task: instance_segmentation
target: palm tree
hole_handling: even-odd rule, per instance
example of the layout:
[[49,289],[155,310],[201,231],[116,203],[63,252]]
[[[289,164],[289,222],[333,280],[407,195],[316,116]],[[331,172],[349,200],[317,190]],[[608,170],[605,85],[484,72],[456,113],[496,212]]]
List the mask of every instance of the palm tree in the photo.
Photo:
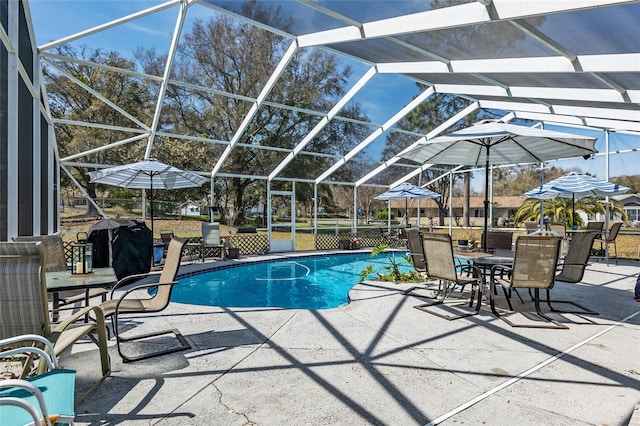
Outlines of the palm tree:
[[[572,213],[574,209],[572,198],[557,197],[543,202],[543,212],[544,216],[555,222],[561,222],[570,227],[573,222],[572,217]],[[540,218],[540,200],[532,198],[528,198],[521,206],[514,215],[514,222],[519,223],[527,221],[532,221],[539,222]],[[594,217],[597,213],[606,213],[606,208],[605,204],[594,197],[586,197],[575,201],[575,211],[582,211]],[[610,199],[609,204],[609,211],[613,214],[619,214],[625,222],[629,219],[624,211],[622,202],[616,200]],[[581,228],[584,224],[580,216],[576,212],[575,223]]]

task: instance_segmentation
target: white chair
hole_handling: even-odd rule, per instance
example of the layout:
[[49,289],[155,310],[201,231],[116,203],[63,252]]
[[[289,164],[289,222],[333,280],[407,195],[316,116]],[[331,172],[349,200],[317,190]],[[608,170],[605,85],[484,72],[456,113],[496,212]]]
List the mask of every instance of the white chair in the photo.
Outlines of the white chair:
[[224,240],[221,239],[220,234],[219,223],[215,222],[203,222],[202,225],[202,239],[201,256],[203,263],[209,250],[208,249],[212,248],[218,250],[220,254],[219,257],[225,259],[226,255],[225,250]]

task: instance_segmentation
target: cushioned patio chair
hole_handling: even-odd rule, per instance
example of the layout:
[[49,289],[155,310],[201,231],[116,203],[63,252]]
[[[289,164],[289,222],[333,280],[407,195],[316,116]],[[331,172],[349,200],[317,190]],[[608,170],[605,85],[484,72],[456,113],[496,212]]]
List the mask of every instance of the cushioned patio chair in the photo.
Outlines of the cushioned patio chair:
[[[514,327],[549,328],[556,328],[567,329],[568,327],[557,322],[543,313],[540,308],[540,298],[539,293],[540,289],[551,289],[554,284],[555,273],[558,262],[560,242],[560,238],[553,236],[530,235],[517,237],[515,253],[513,266],[499,265],[494,265],[491,270],[490,279],[490,304],[492,313]],[[514,310],[509,297],[508,290],[520,288],[532,289],[535,309],[538,316],[549,323],[542,324],[538,323],[524,324],[519,324],[511,321],[496,310],[495,301],[497,295],[496,288],[499,284],[503,289],[506,301],[510,310]]]
[[[60,324],[50,324],[46,284],[46,253],[42,243],[16,242],[0,242],[0,304],[0,339],[5,339],[24,334],[38,334],[53,342],[56,357],[70,349],[77,341],[89,336],[98,344],[100,355],[102,377],[79,399],[81,400],[92,392],[110,373],[110,362],[107,350],[107,340],[104,316],[102,311],[97,305],[82,308],[67,317]],[[89,312],[95,318],[95,322],[81,322]],[[92,334],[97,334],[97,341],[93,338]],[[23,379],[27,373],[25,369],[22,374]]]
[[[440,297],[436,297],[428,303],[414,306],[414,308],[439,316],[448,320],[453,320],[475,315],[479,312],[482,295],[482,275],[480,270],[472,265],[460,265],[456,263],[453,252],[453,246],[451,238],[448,234],[424,233],[422,237],[423,241],[423,253],[426,264],[428,278],[438,279],[441,286]],[[436,305],[444,305],[446,300],[451,296],[456,287],[460,287],[462,293],[467,285],[471,286],[471,294],[468,306],[472,307],[475,299],[477,302],[476,310],[458,315],[454,314],[441,313],[442,308],[430,309]],[[453,307],[451,304],[447,304],[447,308]],[[461,276],[465,271],[468,276]]]
[[[613,245],[616,265],[618,265],[617,250],[616,239],[622,226],[622,222],[614,222],[609,231],[607,236],[604,239],[601,235],[597,235],[595,242],[600,243],[600,249],[598,253],[599,257],[605,257],[608,249],[610,245]],[[609,257],[607,257],[607,264],[608,266]]]
[[0,359],[7,361],[37,357],[42,366],[43,373],[24,379],[16,379],[0,380],[0,425],[23,425],[32,423],[35,425],[72,424],[75,418],[74,404],[75,394],[75,371],[60,368],[51,342],[41,336],[35,335],[20,335],[12,338],[0,340]]
[[[19,236],[11,238],[16,242],[42,242],[46,253],[46,272],[69,270],[66,259],[62,237],[58,233],[54,234],[41,236]],[[94,297],[101,297],[102,301],[106,300],[106,296],[108,293],[108,288],[92,288],[81,291],[73,291],[57,292],[53,293],[53,318],[57,320],[59,307],[84,301],[87,306],[89,300]]]
[[[130,362],[188,349],[191,347],[181,334],[175,329],[157,331],[149,333],[129,336],[123,336],[120,324],[122,314],[146,314],[160,312],[168,306],[173,288],[178,283],[176,279],[180,265],[184,248],[188,240],[175,237],[170,242],[164,266],[161,273],[138,274],[125,277],[114,286],[110,295],[110,299],[100,305],[106,318],[110,316],[114,335],[116,339],[117,349],[124,362]],[[124,354],[122,350],[122,342],[137,341],[167,334],[174,334],[181,346],[164,349],[153,352],[146,352],[139,355],[129,356]],[[156,282],[145,282],[144,279],[159,278]],[[120,295],[115,293],[124,289],[124,293]],[[135,282],[140,280],[144,282],[136,284]]]
[[[578,233],[572,239],[565,257],[558,267],[559,272],[555,276],[553,280],[570,283],[579,283],[583,278],[586,266],[588,266],[588,262],[593,244],[597,234],[593,233]],[[588,309],[574,301],[566,300],[551,300],[549,288],[547,289],[546,300],[549,307],[553,312],[557,312],[598,315],[598,312]],[[576,306],[580,311],[573,310],[573,311],[558,310],[551,305],[552,302],[558,304],[570,304]]]

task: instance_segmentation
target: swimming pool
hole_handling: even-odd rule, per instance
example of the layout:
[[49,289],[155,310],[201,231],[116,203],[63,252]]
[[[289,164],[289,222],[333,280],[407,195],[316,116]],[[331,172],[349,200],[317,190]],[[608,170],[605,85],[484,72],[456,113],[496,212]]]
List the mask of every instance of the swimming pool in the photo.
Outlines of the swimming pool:
[[[171,298],[173,302],[197,305],[229,307],[272,307],[316,310],[333,308],[349,303],[348,292],[360,281],[359,274],[368,265],[374,265],[373,272],[368,278],[374,278],[377,271],[382,271],[384,267],[391,264],[384,254],[371,259],[369,252],[343,254],[317,255],[241,264],[179,279],[179,285],[175,286]],[[413,267],[398,259],[402,271],[409,271]]]

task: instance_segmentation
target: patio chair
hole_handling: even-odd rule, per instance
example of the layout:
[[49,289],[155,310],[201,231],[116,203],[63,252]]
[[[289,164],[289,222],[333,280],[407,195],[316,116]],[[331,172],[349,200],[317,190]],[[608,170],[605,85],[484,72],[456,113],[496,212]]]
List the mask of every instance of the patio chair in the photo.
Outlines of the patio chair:
[[212,223],[204,222],[201,226],[202,234],[201,257],[204,263],[208,249],[212,248],[220,253],[219,258],[225,259],[226,255],[224,241],[220,236],[219,223],[214,222]]
[[[491,268],[490,281],[490,304],[492,313],[514,327],[548,328],[567,329],[568,327],[557,322],[543,313],[540,308],[540,298],[539,293],[540,289],[551,289],[554,284],[555,273],[559,255],[560,239],[554,236],[518,236],[513,266],[495,265]],[[535,323],[531,324],[519,324],[511,321],[497,311],[495,306],[496,290],[497,285],[502,286],[509,309],[514,310],[507,291],[512,289],[525,288],[534,290],[533,299],[537,315],[550,324]]]
[[531,221],[527,221],[523,223],[527,234],[530,234],[535,232],[539,230],[539,225],[537,222]]
[[410,256],[412,260],[412,264],[414,268],[417,272],[426,274],[427,268],[424,256],[422,238],[418,229],[416,228],[409,228],[406,230],[407,242]]
[[[115,285],[110,294],[110,299],[100,305],[105,317],[110,317],[118,351],[124,362],[130,362],[145,359],[188,349],[191,347],[176,328],[129,336],[123,336],[119,322],[122,314],[145,314],[161,312],[168,306],[173,288],[178,283],[176,279],[180,265],[184,248],[188,240],[175,237],[170,242],[167,255],[163,269],[160,274],[154,273],[132,275],[124,278]],[[141,340],[173,333],[181,346],[169,348],[134,356],[128,356],[123,353],[121,343]],[[159,277],[158,282],[148,282],[148,278]],[[123,295],[116,295],[116,290],[124,290]],[[144,280],[136,284],[135,281]]]
[[597,234],[601,234],[604,228],[604,222],[602,221],[589,221],[587,224],[586,229],[589,230],[593,231],[597,231]]
[[[478,268],[470,264],[464,265],[457,264],[454,258],[452,241],[449,234],[423,233],[423,253],[429,278],[438,279],[441,285],[440,297],[436,297],[428,303],[414,306],[414,308],[439,316],[448,320],[453,320],[475,315],[479,312],[482,295],[482,274]],[[444,305],[447,298],[451,296],[456,287],[460,287],[462,292],[467,285],[472,286],[471,295],[468,306],[473,307],[474,299],[477,295],[477,308],[472,312],[468,312],[458,315],[452,315],[441,313],[434,309],[428,309],[436,305]],[[460,276],[466,272],[469,276]]]
[[550,222],[549,225],[549,231],[556,233],[560,237],[562,242],[561,249],[561,255],[568,250],[568,238],[566,230],[566,225],[561,222]]
[[[26,334],[35,334],[43,336],[53,343],[56,356],[59,356],[84,337],[90,337],[94,340],[92,335],[97,334],[97,344],[99,348],[102,375],[100,380],[81,396],[81,400],[97,388],[103,380],[110,375],[110,362],[107,350],[107,340],[104,316],[102,310],[97,306],[83,307],[58,324],[51,324],[49,316],[46,283],[46,254],[43,243],[15,242],[0,242],[0,314],[0,340]],[[90,313],[94,316],[96,322],[78,322]],[[23,376],[27,373],[24,369]]]
[[[622,225],[622,222],[614,222],[609,231],[607,236],[603,239],[601,235],[595,239],[595,242],[600,243],[600,249],[597,254],[601,257],[605,257],[608,249],[611,244],[614,248],[615,259],[616,265],[618,265],[617,250],[616,239],[618,235],[620,229]],[[607,266],[610,258],[607,255]]]
[[72,424],[75,418],[74,404],[76,371],[60,368],[51,342],[39,335],[20,335],[12,338],[0,340],[0,358],[6,361],[28,358],[38,357],[39,363],[43,365],[43,373],[24,379],[16,379],[0,380],[0,420],[3,425],[21,425],[28,424],[53,426],[52,424]]
[[[46,272],[61,271],[65,271],[69,269],[67,265],[64,248],[64,244],[60,234],[51,234],[53,235],[35,236],[21,236],[13,237],[12,240],[16,242],[42,242],[46,253]],[[94,297],[101,297],[102,301],[106,300],[106,296],[108,292],[108,288],[92,288],[81,291],[54,292],[53,296],[53,318],[57,321],[59,307],[85,301],[86,306],[89,300]]]
[[[503,249],[512,250],[513,236],[513,232],[497,231],[487,231],[486,243],[487,249]],[[483,237],[481,241],[485,241]]]
[[161,230],[159,231],[161,242],[162,240],[163,246],[163,257],[166,257],[167,252],[169,244],[171,240],[174,236],[174,232],[171,230]]
[[[558,272],[553,281],[558,281],[570,283],[579,283],[583,278],[586,266],[588,266],[588,262],[592,246],[596,237],[596,233],[580,233],[575,235],[572,239],[564,259],[558,266]],[[549,307],[552,312],[586,314],[598,315],[598,312],[589,309],[573,301],[565,300],[551,300],[549,288],[546,291],[546,301]],[[558,310],[551,305],[552,302],[556,304],[570,304],[576,306],[581,311],[570,311]]]

